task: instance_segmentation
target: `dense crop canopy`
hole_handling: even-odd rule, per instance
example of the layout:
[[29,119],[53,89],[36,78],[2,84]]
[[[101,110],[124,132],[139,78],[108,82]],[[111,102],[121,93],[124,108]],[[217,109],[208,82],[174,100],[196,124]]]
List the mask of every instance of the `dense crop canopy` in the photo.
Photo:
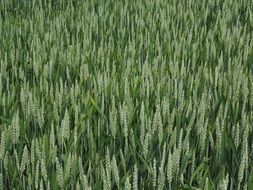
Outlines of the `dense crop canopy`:
[[138,0],[119,1],[107,0],[0,0],[0,7],[0,189],[156,189],[253,189],[253,128],[253,4],[251,0]]

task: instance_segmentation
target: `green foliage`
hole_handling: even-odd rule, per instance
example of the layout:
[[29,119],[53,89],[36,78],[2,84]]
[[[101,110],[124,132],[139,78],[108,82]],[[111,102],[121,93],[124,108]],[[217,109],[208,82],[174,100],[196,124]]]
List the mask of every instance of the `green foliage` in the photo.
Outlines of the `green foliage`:
[[237,0],[197,1],[175,0],[106,1],[98,0],[33,0],[29,1],[1,0],[0,13],[0,183],[0,189],[167,189],[253,189],[253,133],[252,129],[253,117],[253,9],[251,0]]

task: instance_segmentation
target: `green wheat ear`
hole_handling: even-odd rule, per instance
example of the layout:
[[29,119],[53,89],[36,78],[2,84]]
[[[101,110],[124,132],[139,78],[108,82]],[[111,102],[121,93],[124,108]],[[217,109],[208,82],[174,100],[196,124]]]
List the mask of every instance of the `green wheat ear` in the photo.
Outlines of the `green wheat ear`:
[[15,116],[14,117],[11,125],[12,127],[12,142],[13,144],[17,144],[19,140],[20,131],[19,116],[19,112],[16,112]]
[[131,190],[131,184],[128,176],[125,181],[125,190]]
[[113,156],[112,159],[111,163],[112,165],[112,171],[114,178],[115,181],[118,188],[119,188],[119,184],[120,178],[119,177],[119,173],[116,160],[115,156]]

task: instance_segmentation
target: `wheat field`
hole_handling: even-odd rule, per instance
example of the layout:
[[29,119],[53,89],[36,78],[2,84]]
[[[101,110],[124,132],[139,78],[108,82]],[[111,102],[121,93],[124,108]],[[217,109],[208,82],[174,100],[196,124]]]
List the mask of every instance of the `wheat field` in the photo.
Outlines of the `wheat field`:
[[44,190],[73,189],[79,190],[142,189],[175,190],[179,189],[212,190],[253,190],[253,21],[253,0],[141,0],[137,1],[99,0],[0,0],[0,189]]

